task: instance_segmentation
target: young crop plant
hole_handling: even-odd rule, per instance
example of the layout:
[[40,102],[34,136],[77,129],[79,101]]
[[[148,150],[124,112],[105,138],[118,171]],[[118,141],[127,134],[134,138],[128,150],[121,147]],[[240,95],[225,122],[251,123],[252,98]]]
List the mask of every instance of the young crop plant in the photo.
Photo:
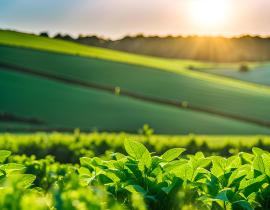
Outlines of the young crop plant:
[[[4,164],[5,160],[11,155],[11,152],[6,150],[0,150],[0,209],[7,210],[15,210],[20,209],[24,210],[28,209],[32,210],[33,209],[39,210],[48,209],[44,198],[41,197],[38,192],[33,190],[29,189],[34,181],[36,177],[31,174],[24,174],[25,169],[26,169],[24,165],[15,163],[8,163]],[[31,206],[28,205],[31,203]]]
[[79,172],[82,181],[89,186],[105,186],[106,189],[116,200],[129,209],[151,209],[155,210],[168,209],[197,209],[216,210],[220,209],[233,210],[238,210],[269,209],[270,199],[270,154],[266,151],[257,148],[253,148],[253,154],[242,152],[236,155],[226,158],[219,156],[213,156],[205,157],[203,153],[199,152],[194,155],[181,155],[186,149],[180,148],[170,149],[161,156],[157,156],[153,153],[150,153],[144,145],[136,141],[125,140],[124,145],[125,149],[128,155],[117,153],[113,153],[111,160],[105,160],[97,157],[91,158],[84,157],[80,159],[81,165]]
[[[32,157],[20,156],[15,156],[10,158],[12,161],[24,163],[9,163],[3,164],[11,154],[11,152],[4,150],[0,150],[0,209],[3,210],[106,210],[110,209],[115,210],[120,210],[123,208],[108,197],[106,192],[102,189],[102,185],[94,189],[90,187],[86,188],[80,184],[80,181],[78,175],[74,166],[56,163],[51,157],[40,160],[36,160]],[[37,175],[38,179],[36,179],[36,176],[31,174],[24,174],[24,170],[28,173],[32,173]]]

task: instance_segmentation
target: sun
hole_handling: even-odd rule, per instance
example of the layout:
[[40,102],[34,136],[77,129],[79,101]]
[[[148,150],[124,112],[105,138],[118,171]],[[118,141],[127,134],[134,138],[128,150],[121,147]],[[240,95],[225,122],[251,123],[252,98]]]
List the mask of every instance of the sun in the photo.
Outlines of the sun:
[[219,25],[225,22],[226,18],[228,14],[228,0],[190,0],[190,14],[191,16],[193,21],[200,26],[206,27],[210,27]]

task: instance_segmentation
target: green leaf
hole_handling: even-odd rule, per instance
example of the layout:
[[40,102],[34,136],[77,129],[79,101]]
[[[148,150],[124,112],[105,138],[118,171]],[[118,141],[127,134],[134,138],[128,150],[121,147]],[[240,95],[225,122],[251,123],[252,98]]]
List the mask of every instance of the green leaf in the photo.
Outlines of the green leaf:
[[224,174],[226,165],[226,159],[218,156],[214,156],[213,158],[212,156],[212,165],[213,163],[211,170],[212,174],[216,176],[217,177],[218,177]]
[[[137,160],[140,160],[143,156],[144,154],[144,158],[146,158],[150,156],[150,154],[146,147],[142,144],[136,141],[128,140],[126,139],[124,142],[124,146],[126,151],[129,155]],[[147,154],[145,156],[145,153],[149,153]]]
[[221,200],[226,202],[230,201],[229,200],[227,196],[227,190],[225,190],[221,192],[216,196],[216,199]]
[[241,158],[238,156],[231,156],[233,157],[229,157],[226,161],[226,169],[237,168],[241,166]]
[[168,195],[171,193],[177,192],[177,191],[181,186],[183,183],[183,181],[177,178],[174,178],[174,179],[170,185],[166,187],[163,187],[160,189]]
[[91,158],[86,157],[82,157],[81,159],[80,157],[80,164],[83,166],[87,166],[91,164]]
[[25,167],[24,165],[20,164],[12,163],[8,163],[10,164],[5,164],[1,166],[0,167],[1,170],[6,171],[4,172],[8,175],[12,173],[22,173],[24,171]]
[[119,160],[127,158],[126,157],[126,156],[120,153],[116,153],[115,156],[116,160]]
[[237,201],[233,203],[233,207],[235,207],[232,209],[238,209],[240,207],[247,210],[253,210],[253,209],[249,202],[244,200],[239,200],[241,201]]
[[204,154],[201,152],[197,152],[196,154],[195,152],[194,158],[197,160],[205,158]]
[[182,159],[180,160],[176,160],[168,163],[163,166],[162,167],[165,172],[170,172],[172,170],[177,169],[177,167],[178,167],[188,162],[186,161],[188,160],[184,160]]
[[263,160],[261,154],[260,156],[256,156],[254,159],[253,164],[254,169],[255,169],[263,173],[265,173],[265,168]]
[[252,163],[254,156],[255,155],[251,154],[245,152],[241,152],[240,154],[239,152],[239,155],[243,161],[243,162]]
[[26,188],[32,185],[33,182],[35,181],[36,177],[35,175],[29,174],[23,174],[23,175],[20,180],[20,183]]
[[267,152],[259,148],[255,147],[253,147],[252,150],[253,153],[258,156],[263,155],[261,154],[265,153]]
[[186,149],[182,148],[174,148],[172,149],[171,149],[165,152],[161,157],[163,159],[169,162],[170,161],[171,161],[179,157]]
[[230,189],[226,189],[224,190],[223,190],[220,192],[219,193],[216,197],[216,199],[221,200],[227,202],[232,202],[230,201],[234,198],[232,197],[235,197],[235,193]]
[[151,156],[149,152],[144,152],[142,156],[139,161],[138,166],[141,171],[144,171],[145,168],[150,168],[151,164]]
[[235,185],[240,185],[240,181],[245,177],[247,176],[248,172],[252,171],[251,170],[251,166],[249,165],[244,165],[240,167],[234,171],[232,173],[228,181],[228,186]]
[[92,175],[88,168],[84,167],[80,167],[78,170],[79,174],[81,175],[85,175],[92,176]]
[[6,159],[8,157],[11,155],[11,152],[6,150],[0,150],[0,163],[3,163]]
[[267,180],[266,175],[262,175],[255,178],[248,180],[243,180],[240,185],[240,189],[244,190],[243,191],[243,193],[246,197],[250,195],[251,193],[256,192],[261,188],[263,184],[267,182]]
[[265,171],[265,172],[269,177],[270,175],[270,155],[268,154],[263,154],[262,157],[264,165]]
[[180,178],[185,181],[189,180],[190,181],[191,181],[193,177],[193,173],[194,171],[192,167],[189,163],[185,163],[185,164],[180,165],[174,169],[173,169],[169,172],[172,173],[176,176]]
[[211,159],[207,158],[203,158],[196,160],[195,158],[193,162],[192,160],[192,164],[194,168],[195,169],[200,168],[204,168],[210,165],[211,163]]
[[35,180],[36,178],[36,176],[31,174],[16,174],[9,177],[9,178],[15,182],[16,184],[17,182],[17,186],[22,188],[26,188],[30,187]]
[[90,170],[91,171],[95,170],[94,169],[91,163],[92,161],[92,159],[87,157],[82,157],[81,159],[80,157],[80,162],[81,166],[82,166]]
[[147,193],[147,191],[144,191],[146,190],[139,185],[129,185],[124,188],[127,189],[129,192],[134,193],[134,192],[138,192],[143,195],[146,195]]

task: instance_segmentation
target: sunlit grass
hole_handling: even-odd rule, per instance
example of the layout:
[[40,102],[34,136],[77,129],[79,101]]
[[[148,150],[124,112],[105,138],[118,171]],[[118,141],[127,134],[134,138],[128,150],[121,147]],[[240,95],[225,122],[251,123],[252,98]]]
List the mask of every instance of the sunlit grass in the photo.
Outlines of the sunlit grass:
[[[69,54],[109,60],[113,61],[126,63],[130,64],[146,66],[181,74],[190,77],[197,79],[204,80],[218,84],[229,86],[233,88],[243,89],[249,91],[264,93],[268,95],[270,94],[270,88],[266,86],[250,83],[222,77],[214,75],[210,75],[205,73],[193,71],[188,70],[187,67],[191,65],[196,67],[205,68],[212,68],[218,65],[214,63],[205,63],[196,61],[186,60],[180,60],[164,59],[147,56],[136,55],[117,51],[94,47],[90,47],[70,42],[65,41],[46,38],[33,35],[16,32],[6,31],[0,31],[0,44],[24,47],[32,48],[36,49]],[[234,64],[227,64],[224,66],[234,67],[239,65],[239,63]],[[219,67],[223,64],[218,64]]]

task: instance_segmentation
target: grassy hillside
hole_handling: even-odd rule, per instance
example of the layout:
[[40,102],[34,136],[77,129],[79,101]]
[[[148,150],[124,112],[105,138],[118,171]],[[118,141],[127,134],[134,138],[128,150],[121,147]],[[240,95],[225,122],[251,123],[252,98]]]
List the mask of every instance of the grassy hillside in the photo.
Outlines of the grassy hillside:
[[62,128],[69,128],[80,127],[83,129],[95,129],[113,131],[122,130],[134,132],[144,123],[149,123],[159,133],[228,133],[235,134],[243,133],[250,134],[259,133],[270,134],[269,129],[249,124],[221,118],[205,114],[150,104],[120,96],[115,96],[106,93],[63,84],[22,74],[3,71],[0,70],[0,99],[1,97],[0,111],[10,113],[17,115],[36,118],[45,122],[47,127]]
[[[83,56],[102,59],[119,62],[144,66],[149,67],[157,68],[164,71],[175,72],[181,74],[186,77],[190,77],[196,79],[200,79],[220,85],[227,85],[231,87],[244,89],[245,90],[251,90],[259,92],[264,91],[268,94],[270,94],[270,88],[265,86],[257,85],[250,83],[235,81],[235,80],[193,71],[187,70],[186,67],[191,65],[195,66],[206,67],[212,67],[217,64],[205,63],[198,62],[187,60],[180,60],[162,59],[153,57],[136,55],[117,51],[94,47],[90,47],[70,42],[42,37],[34,35],[10,31],[0,30],[0,44],[7,45],[18,46],[43,50]],[[234,66],[234,64],[230,66]]]
[[237,69],[233,68],[226,68],[218,69],[212,68],[207,70],[203,70],[204,72],[217,75],[222,76],[228,77],[244,81],[270,86],[270,63],[264,63],[260,65],[259,65],[247,72],[240,72],[238,68]]
[[[83,87],[73,84],[66,84],[57,80],[39,77],[33,75],[13,72],[2,64],[7,64],[21,68],[27,68],[34,72],[80,81],[85,83],[116,87],[129,92],[152,98],[185,102],[189,105],[251,119],[263,122],[269,121],[270,87],[258,85],[196,71],[188,70],[187,66],[213,67],[217,64],[203,63],[190,61],[168,60],[136,55],[98,48],[83,46],[75,43],[50,39],[22,33],[6,31],[0,31],[0,91],[0,96],[4,102],[0,104],[0,112],[5,112],[21,117],[34,118],[46,123],[38,127],[69,129],[77,127],[84,129],[95,129],[111,131],[127,131],[134,132],[145,123],[149,123],[158,133],[165,133],[234,134],[255,134],[259,133],[268,134],[270,130],[256,125],[213,115],[208,113],[193,111],[156,104],[123,96],[118,96],[99,90]],[[0,123],[0,129],[7,128],[37,128],[37,125],[9,123]],[[228,68],[235,68],[237,64],[219,64]]]
[[117,86],[125,90],[153,97],[183,101],[201,107],[233,114],[245,117],[249,117],[265,121],[269,120],[269,114],[270,94],[263,91],[258,92],[253,89],[236,88],[228,85],[213,83],[203,79],[198,79],[187,77],[183,74],[179,74],[163,71],[158,71],[154,68],[140,66],[127,64],[92,58],[88,58],[76,56],[66,55],[13,47],[0,46],[0,62],[16,65],[29,68],[38,72],[44,72],[69,78],[73,78],[79,80],[104,85]]

